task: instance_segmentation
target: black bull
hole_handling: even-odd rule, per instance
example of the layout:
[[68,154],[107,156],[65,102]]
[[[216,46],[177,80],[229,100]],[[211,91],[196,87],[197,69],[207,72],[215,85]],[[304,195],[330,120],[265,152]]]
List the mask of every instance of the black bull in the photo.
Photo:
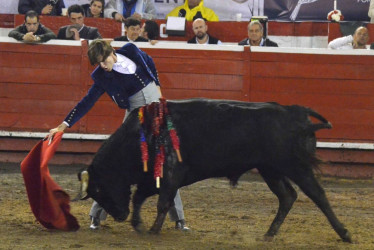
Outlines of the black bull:
[[[149,171],[144,173],[140,145],[138,110],[134,110],[125,122],[100,148],[86,172],[78,175],[84,179],[89,179],[87,191],[87,195],[95,200],[117,221],[123,221],[129,216],[130,186],[137,185],[137,189],[133,197],[133,214],[131,222],[136,231],[144,231],[140,213],[141,207],[146,198],[158,193],[157,217],[150,231],[156,234],[160,231],[169,208],[173,205],[173,200],[178,188],[212,177],[227,177],[233,185],[237,184],[239,177],[250,169],[257,168],[259,172],[273,193],[278,197],[279,205],[277,214],[265,236],[270,239],[276,234],[298,196],[290,181],[294,182],[323,212],[339,236],[345,241],[351,242],[350,234],[337,218],[331,208],[324,191],[315,178],[313,170],[319,163],[315,155],[316,144],[315,131],[324,128],[331,128],[331,124],[323,117],[311,109],[300,106],[284,106],[274,103],[251,103],[217,100],[196,99],[180,101],[168,101],[168,107],[180,140],[180,147],[183,161],[179,162],[170,142],[170,137],[165,135],[166,140],[164,170],[160,189],[156,188],[153,173],[155,154],[151,149],[154,142],[149,134],[145,134],[149,144]],[[319,119],[320,123],[311,123],[309,116]]]

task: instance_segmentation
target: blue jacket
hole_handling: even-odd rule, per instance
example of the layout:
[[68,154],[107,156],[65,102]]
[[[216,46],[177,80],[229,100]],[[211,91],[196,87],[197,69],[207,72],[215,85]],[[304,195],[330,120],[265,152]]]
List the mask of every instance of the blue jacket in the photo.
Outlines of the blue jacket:
[[64,120],[67,124],[71,127],[91,109],[99,98],[106,92],[110,97],[121,109],[129,109],[129,103],[128,98],[142,89],[150,83],[154,81],[159,87],[160,85],[157,72],[152,58],[138,48],[132,43],[128,43],[115,52],[125,56],[133,61],[137,67],[135,74],[125,75],[112,70],[111,72],[106,72],[99,66],[94,70],[91,76],[94,81],[94,83],[86,95],[69,113]]

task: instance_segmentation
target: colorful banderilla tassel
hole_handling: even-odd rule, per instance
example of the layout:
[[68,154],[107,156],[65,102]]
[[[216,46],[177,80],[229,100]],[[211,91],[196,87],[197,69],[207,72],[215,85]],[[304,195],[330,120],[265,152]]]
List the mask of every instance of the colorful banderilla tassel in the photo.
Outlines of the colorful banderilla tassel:
[[139,109],[138,116],[141,127],[140,125],[140,142],[141,150],[143,165],[143,171],[146,172],[148,171],[148,167],[147,164],[149,156],[148,155],[148,148],[144,133],[143,128],[142,130],[142,125],[144,122],[144,108],[142,107]]
[[163,144],[159,149],[157,153],[156,159],[155,160],[154,173],[154,177],[156,181],[156,187],[159,188],[160,186],[160,178],[162,178],[163,170],[163,166],[165,159],[165,152]]
[[170,116],[168,116],[167,119],[167,125],[169,132],[173,147],[177,154],[178,160],[180,162],[182,162],[182,158],[180,152],[180,144],[178,136],[171,120]]

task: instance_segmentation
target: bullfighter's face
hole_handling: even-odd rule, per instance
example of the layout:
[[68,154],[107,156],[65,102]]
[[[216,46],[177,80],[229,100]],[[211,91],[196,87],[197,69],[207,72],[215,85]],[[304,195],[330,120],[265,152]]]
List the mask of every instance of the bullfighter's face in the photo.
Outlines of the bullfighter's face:
[[118,62],[117,61],[117,58],[115,54],[112,52],[107,58],[103,60],[102,58],[98,58],[99,63],[101,68],[106,71],[108,72],[112,71],[114,63]]

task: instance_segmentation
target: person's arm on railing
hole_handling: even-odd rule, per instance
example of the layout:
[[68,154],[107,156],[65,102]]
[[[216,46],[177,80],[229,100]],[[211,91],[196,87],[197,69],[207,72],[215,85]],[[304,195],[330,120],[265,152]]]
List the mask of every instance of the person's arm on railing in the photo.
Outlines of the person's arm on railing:
[[353,38],[352,35],[347,36],[338,38],[337,38],[333,40],[328,44],[328,48],[331,49],[338,49],[343,46],[350,44],[353,42]]

